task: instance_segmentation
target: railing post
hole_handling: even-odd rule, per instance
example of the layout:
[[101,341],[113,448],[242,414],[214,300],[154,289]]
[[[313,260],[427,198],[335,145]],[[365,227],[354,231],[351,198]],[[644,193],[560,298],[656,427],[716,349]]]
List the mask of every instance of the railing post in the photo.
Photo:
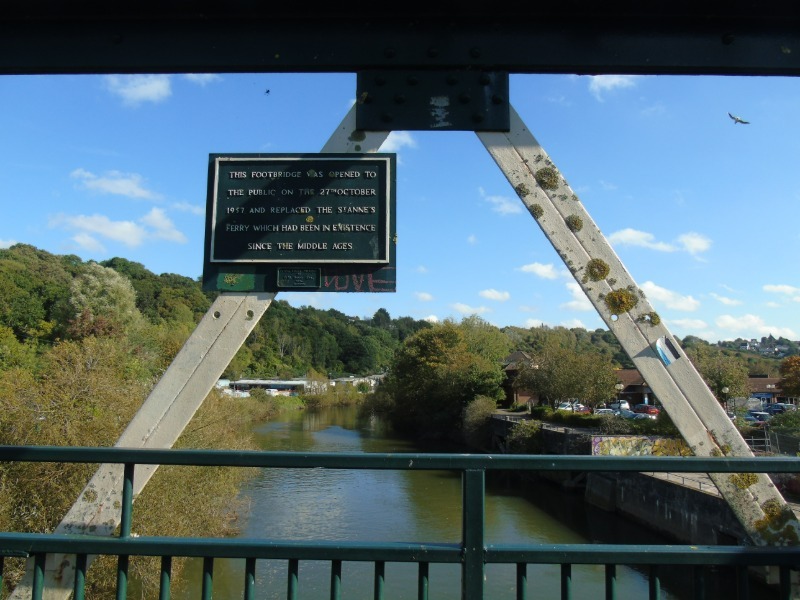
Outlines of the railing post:
[[483,470],[468,469],[464,471],[462,482],[462,545],[464,556],[462,566],[462,600],[484,600],[484,566],[485,492],[485,474]]

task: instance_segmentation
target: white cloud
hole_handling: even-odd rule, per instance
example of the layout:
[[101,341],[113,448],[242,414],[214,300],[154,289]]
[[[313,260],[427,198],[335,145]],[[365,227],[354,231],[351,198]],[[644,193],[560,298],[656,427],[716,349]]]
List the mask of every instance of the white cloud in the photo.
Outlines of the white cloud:
[[659,251],[670,252],[675,251],[676,248],[670,244],[663,242],[656,242],[653,234],[629,228],[622,230],[615,232],[608,236],[608,241],[613,245],[621,245],[643,247]]
[[427,267],[423,265],[419,265],[415,269],[417,273],[426,274],[428,273],[428,271]]
[[117,171],[110,171],[101,177],[79,167],[70,173],[71,177],[80,181],[83,188],[103,194],[119,195],[136,199],[159,200],[162,196],[143,187],[143,178],[137,173],[124,173]]
[[763,286],[764,291],[783,294],[791,295],[800,294],[800,288],[794,286],[783,284],[776,285],[768,284]]
[[526,273],[531,273],[541,278],[554,280],[559,278],[561,274],[559,272],[553,264],[544,264],[536,262],[521,266],[519,270]]
[[184,75],[185,79],[193,83],[203,86],[222,80],[221,76],[211,73],[189,73]]
[[500,291],[493,289],[487,289],[479,292],[479,295],[484,298],[497,301],[504,302],[510,299],[510,293],[506,291]]
[[641,247],[664,252],[673,252],[682,250],[694,256],[706,251],[711,247],[711,240],[699,233],[691,232],[679,235],[675,243],[657,241],[652,233],[642,231],[631,228],[626,228],[608,235],[608,240],[612,245]]
[[149,213],[140,219],[140,222],[152,228],[153,232],[151,233],[152,237],[178,243],[186,243],[187,239],[183,233],[176,229],[174,223],[168,218],[163,210],[159,208],[153,208]]
[[639,77],[631,75],[599,75],[595,76],[589,76],[589,90],[598,101],[603,101],[603,95],[608,92],[618,89],[630,88],[635,86]]
[[397,152],[403,148],[413,148],[417,147],[417,143],[409,131],[392,131],[380,147],[380,152]]
[[693,255],[707,251],[711,246],[711,240],[698,233],[691,232],[689,233],[683,234],[678,237],[678,243],[682,246],[684,250]]
[[17,243],[19,243],[14,240],[4,240],[0,239],[0,249],[4,249],[9,248]]
[[588,311],[595,310],[591,302],[587,297],[583,290],[577,282],[571,281],[572,282],[567,282],[566,287],[573,299],[561,305],[561,308],[576,311]]
[[492,210],[497,213],[503,215],[517,214],[522,212],[522,203],[517,199],[504,196],[491,195],[487,195],[483,189],[479,188],[480,194],[485,201],[492,205]]
[[478,307],[472,307],[463,303],[455,303],[450,306],[461,314],[465,315],[482,314],[489,312],[491,312],[491,309],[482,306]]
[[667,113],[665,106],[660,103],[658,103],[642,109],[638,112],[643,116],[649,118],[656,117],[660,117]]
[[120,243],[128,247],[137,247],[148,240],[164,240],[177,243],[183,243],[187,241],[185,235],[176,229],[172,222],[161,209],[154,208],[137,222],[129,221],[113,221],[106,216],[97,214],[91,215],[67,215],[61,214],[50,217],[49,222],[50,227],[76,231],[72,239],[83,248],[94,250],[100,250],[98,238],[105,239]]
[[783,284],[773,285],[775,284],[767,284],[762,288],[765,292],[779,294],[784,296],[788,296],[790,300],[800,302],[800,288],[794,286]]
[[697,310],[701,303],[691,296],[685,296],[657,285],[651,281],[647,281],[640,286],[650,300],[654,300],[661,303],[671,309],[689,312]]
[[581,320],[577,319],[572,319],[561,322],[561,326],[565,327],[569,329],[574,328],[579,328],[586,329],[586,327]]
[[194,215],[203,216],[206,214],[206,209],[204,206],[188,203],[190,202],[181,202],[177,203],[173,203],[170,208],[184,212],[187,212]]
[[530,318],[532,319],[527,319],[524,324],[524,327],[529,328],[535,328],[540,327],[545,324],[543,320],[538,319]]
[[741,300],[734,299],[716,294],[714,293],[709,294],[715,299],[721,303],[725,305],[732,306],[736,306],[742,304]]
[[467,239],[467,242],[471,245],[475,245],[477,242],[477,238],[474,234],[470,234]]
[[756,315],[746,314],[737,317],[730,315],[720,315],[715,321],[716,325],[721,328],[736,333],[745,333],[745,337],[767,336],[771,334],[776,337],[785,337],[791,339],[797,339],[797,335],[791,328],[772,326],[765,324],[762,318]]
[[674,319],[669,322],[683,329],[696,331],[701,330],[706,330],[708,326],[706,322],[700,319]]
[[415,292],[415,296],[416,296],[418,300],[425,302],[431,301],[435,298],[429,293],[425,292]]
[[689,335],[693,335],[701,338],[707,341],[713,342],[719,339],[719,335],[712,329],[710,329],[708,324],[704,321],[700,319],[667,319],[668,325],[673,332],[682,336]]
[[160,102],[172,95],[170,75],[160,74],[151,75],[106,75],[105,81],[107,89],[112,93],[122,98],[125,105],[136,106],[144,102]]
[[606,191],[613,191],[617,190],[617,185],[614,184],[603,180],[600,180],[599,184],[600,184],[601,189],[602,189]]
[[83,249],[91,252],[104,253],[106,250],[102,243],[87,232],[80,232],[71,238],[77,245]]
[[437,323],[439,322],[439,318],[435,315],[430,315],[428,316],[423,318],[423,320],[432,323]]
[[51,227],[61,227],[74,230],[87,235],[92,234],[118,242],[129,247],[136,247],[142,244],[147,236],[145,228],[131,221],[112,221],[104,215],[83,215],[71,216],[62,214],[52,217],[49,223]]

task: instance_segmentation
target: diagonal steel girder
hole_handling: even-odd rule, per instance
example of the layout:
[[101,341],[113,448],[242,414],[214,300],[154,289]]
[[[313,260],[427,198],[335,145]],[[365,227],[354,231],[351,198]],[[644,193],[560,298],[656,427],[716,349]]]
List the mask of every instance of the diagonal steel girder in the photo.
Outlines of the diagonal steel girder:
[[[655,393],[694,454],[698,456],[753,456],[752,452],[706,384],[626,269],[565,179],[512,107],[509,132],[476,133],[598,312]],[[766,474],[737,475],[715,473],[709,474],[755,545],[797,545],[800,525],[795,514]],[[673,353],[662,360],[657,349],[658,344],[671,344]]]
[[[271,304],[276,293],[223,293],[214,302],[114,446],[130,448],[170,448],[177,440],[234,356]],[[106,464],[100,466],[54,532],[62,534],[112,536],[120,524],[123,481],[123,465]],[[356,130],[356,110],[353,106],[322,148],[323,153],[377,152],[390,132],[362,132]],[[66,600],[72,595],[76,569],[76,555],[53,554],[46,556],[42,600]],[[8,600],[26,600],[33,597],[34,557],[27,560],[25,575]],[[159,465],[140,465],[135,468],[133,490],[134,498],[140,493]]]

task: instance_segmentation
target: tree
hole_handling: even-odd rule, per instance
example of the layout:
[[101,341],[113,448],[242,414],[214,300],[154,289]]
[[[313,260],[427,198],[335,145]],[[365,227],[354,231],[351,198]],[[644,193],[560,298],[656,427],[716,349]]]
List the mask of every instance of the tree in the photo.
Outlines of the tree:
[[391,328],[391,319],[390,315],[386,309],[380,307],[374,314],[371,320],[371,324],[375,327],[387,330]]
[[129,332],[133,327],[141,323],[141,314],[136,306],[136,295],[130,281],[111,268],[104,267],[97,263],[88,263],[83,274],[73,280],[71,287],[71,297],[69,303],[71,308],[70,321],[70,331],[73,337],[79,338],[91,335],[116,335]]
[[392,397],[394,405],[389,418],[399,430],[422,437],[459,437],[464,409],[471,400],[482,395],[498,401],[503,397],[502,387],[503,375],[500,364],[470,350],[464,329],[449,320],[420,331],[406,340],[397,353],[382,387],[384,392]]
[[541,350],[532,356],[531,364],[522,366],[515,383],[517,389],[535,392],[553,407],[563,400],[578,399],[588,406],[596,406],[613,396],[616,379],[610,357],[595,353],[578,352],[574,349],[562,346],[558,339],[550,338]]
[[490,447],[492,439],[492,415],[495,413],[497,406],[495,399],[483,396],[480,396],[469,402],[464,412],[463,434],[465,442],[472,447],[482,450]]
[[[750,393],[748,381],[748,371],[743,361],[709,345],[696,345],[686,352],[710,389],[721,403],[726,403],[728,398],[743,397],[748,397]],[[723,388],[728,388],[728,392],[723,392]]]
[[779,369],[780,377],[779,384],[782,390],[783,394],[787,396],[800,397],[800,356],[790,356],[782,361]]

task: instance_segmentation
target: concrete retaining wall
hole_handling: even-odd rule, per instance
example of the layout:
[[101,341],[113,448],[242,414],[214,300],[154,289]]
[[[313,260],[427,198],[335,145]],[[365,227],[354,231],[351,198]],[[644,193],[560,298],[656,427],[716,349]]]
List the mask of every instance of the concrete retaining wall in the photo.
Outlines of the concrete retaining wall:
[[589,473],[586,480],[585,499],[588,503],[610,512],[616,512],[683,543],[705,545],[745,543],[748,537],[728,505],[723,498],[671,482],[638,473]]

